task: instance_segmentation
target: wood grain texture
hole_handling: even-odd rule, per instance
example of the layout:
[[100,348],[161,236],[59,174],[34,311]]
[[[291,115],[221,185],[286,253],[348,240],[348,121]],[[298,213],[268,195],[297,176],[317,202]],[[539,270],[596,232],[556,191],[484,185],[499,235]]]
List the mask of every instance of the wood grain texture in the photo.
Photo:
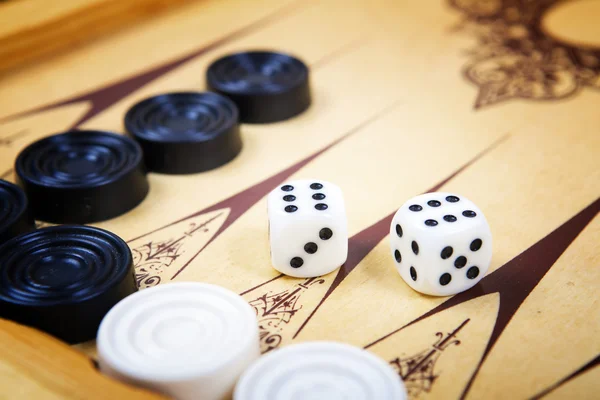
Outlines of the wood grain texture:
[[166,398],[137,388],[131,387],[103,376],[96,370],[91,359],[58,340],[34,329],[5,320],[0,319],[0,385],[0,399],[116,399],[157,400]]
[[190,2],[190,0],[52,0],[48,1],[22,0],[0,5],[0,18],[3,22],[0,28],[0,74],[43,58],[88,42],[145,20]]
[[[589,0],[528,2],[493,0],[363,0],[339,1],[206,0],[158,17],[153,24],[140,24],[0,80],[0,173],[12,180],[14,159],[23,147],[44,136],[74,127],[123,131],[123,116],[129,107],[146,96],[172,91],[205,89],[203,73],[214,59],[235,51],[258,48],[279,49],[296,55],[310,65],[314,104],[299,117],[278,124],[241,126],[244,148],[234,161],[213,171],[185,176],[149,175],[151,192],[140,206],[119,218],[96,224],[126,239],[135,256],[137,278],[143,288],[176,280],[216,283],[239,293],[253,306],[260,321],[263,352],[308,340],[337,340],[364,347],[388,361],[406,382],[411,399],[472,399],[593,398],[599,393],[600,315],[600,217],[600,134],[600,41],[594,37],[597,17],[587,12]],[[486,280],[461,296],[446,298],[424,296],[411,290],[396,273],[387,238],[389,218],[406,199],[431,189],[457,192],[473,200],[485,212],[494,236],[494,256]],[[285,180],[313,177],[335,182],[344,190],[350,233],[349,261],[341,270],[311,281],[281,277],[270,265],[265,195]],[[90,355],[95,353],[93,342],[79,347]],[[169,249],[163,257],[149,257],[160,249]]]

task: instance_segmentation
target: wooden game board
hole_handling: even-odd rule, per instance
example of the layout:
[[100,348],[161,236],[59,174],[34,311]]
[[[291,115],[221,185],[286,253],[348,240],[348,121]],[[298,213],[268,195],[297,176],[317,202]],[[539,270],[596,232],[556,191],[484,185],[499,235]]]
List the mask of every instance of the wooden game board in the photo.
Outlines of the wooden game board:
[[[203,90],[206,66],[215,59],[233,51],[260,48],[288,51],[310,64],[314,103],[306,113],[283,123],[242,126],[244,150],[232,163],[211,172],[186,176],[150,175],[151,193],[141,205],[123,217],[97,224],[127,239],[134,254],[139,285],[143,288],[171,281],[200,281],[218,284],[242,294],[257,311],[264,353],[291,343],[313,340],[337,340],[364,347],[390,362],[404,379],[411,399],[528,399],[596,399],[600,390],[600,126],[600,1],[591,0],[480,0],[394,0],[384,1],[217,0],[193,2],[149,21],[6,74],[0,78],[0,176],[14,181],[12,165],[22,147],[44,136],[77,127],[123,132],[123,114],[143,97],[168,91]],[[473,289],[450,298],[425,297],[406,286],[394,267],[387,238],[391,216],[407,198],[432,190],[452,191],[470,198],[485,212],[494,236],[494,254],[489,274]],[[295,279],[282,276],[270,267],[267,229],[266,194],[286,179],[317,177],[334,182],[344,190],[351,237],[348,262],[338,271],[319,278]],[[0,359],[0,371],[9,371],[0,391],[27,394],[21,398],[58,398],[69,395],[43,382],[65,378],[60,368],[42,378],[28,371],[25,359],[16,367]],[[94,343],[77,346],[93,357]],[[104,395],[94,389],[89,397]]]

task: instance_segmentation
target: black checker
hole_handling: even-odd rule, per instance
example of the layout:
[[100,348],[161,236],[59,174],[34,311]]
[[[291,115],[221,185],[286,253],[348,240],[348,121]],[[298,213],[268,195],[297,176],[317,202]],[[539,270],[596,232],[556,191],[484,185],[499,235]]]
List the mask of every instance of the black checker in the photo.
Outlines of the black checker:
[[117,302],[137,290],[132,254],[127,244],[119,237],[105,230],[81,225],[63,225],[40,229],[11,239],[0,247],[0,263],[4,279],[0,279],[0,317],[5,318],[40,329],[69,343],[78,343],[95,338],[101,321],[105,315]]
[[309,83],[309,70],[306,64],[296,58],[286,54],[267,51],[252,51],[232,54],[218,59],[209,66],[206,73],[207,86],[209,90],[219,93],[230,98],[239,108],[241,121],[248,123],[268,123],[286,120],[300,114],[311,105],[311,97]]

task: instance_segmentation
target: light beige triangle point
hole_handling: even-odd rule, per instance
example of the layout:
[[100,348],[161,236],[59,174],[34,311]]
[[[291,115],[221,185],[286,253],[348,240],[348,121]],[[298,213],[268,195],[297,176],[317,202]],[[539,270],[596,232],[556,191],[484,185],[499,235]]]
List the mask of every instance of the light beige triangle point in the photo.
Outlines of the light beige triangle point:
[[261,352],[265,353],[284,345],[289,344],[300,327],[316,308],[335,278],[337,272],[335,271],[327,275],[319,277],[301,279],[288,277],[283,277],[274,280],[245,294],[244,297],[255,310],[259,325],[261,345]]
[[368,348],[368,350],[383,358],[390,363],[403,379],[410,398],[427,399],[442,398],[455,399],[460,397],[469,380],[476,369],[485,349],[494,326],[499,304],[499,297],[496,293],[474,299],[441,312],[405,328]]
[[196,268],[200,267],[193,264],[193,260],[214,237],[225,222],[230,212],[230,208],[224,208],[201,214],[192,218],[189,218],[134,240],[128,243],[132,251],[136,275],[136,281],[141,289],[170,281],[182,268]]

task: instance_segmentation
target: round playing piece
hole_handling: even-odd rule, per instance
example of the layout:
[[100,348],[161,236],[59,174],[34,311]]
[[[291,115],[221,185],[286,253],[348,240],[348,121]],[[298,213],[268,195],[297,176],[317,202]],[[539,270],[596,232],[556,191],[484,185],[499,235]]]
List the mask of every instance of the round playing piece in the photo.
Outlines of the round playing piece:
[[0,180],[0,244],[17,235],[28,232],[35,229],[35,223],[29,210],[29,206],[27,198],[24,192],[17,186],[4,180]]
[[15,166],[18,184],[23,187],[29,199],[31,208],[36,219],[55,223],[79,223],[83,224],[105,220],[121,215],[138,205],[148,193],[149,187],[146,177],[141,148],[135,141],[122,135],[99,131],[71,131],[42,139],[30,145],[19,154]]
[[227,96],[233,100],[239,108],[241,121],[248,123],[268,123],[286,120],[303,112],[309,107],[311,100],[309,84],[309,71],[307,66],[300,60],[286,54],[263,51],[255,51],[232,54],[219,59],[210,65],[207,71],[207,88]]
[[342,343],[326,342],[308,342],[273,351],[264,356],[250,367],[241,377],[236,387],[234,395],[234,400],[264,400],[289,399],[334,400],[350,399],[357,400],[403,400],[407,398],[405,388],[398,374],[385,362],[368,351]]
[[135,282],[131,252],[125,242],[117,236],[107,231],[92,227],[63,225],[41,229],[13,238],[0,247],[0,316],[43,330],[70,343],[77,343],[95,338],[98,328],[103,317],[118,301],[137,290]]
[[107,375],[160,392],[178,399],[221,399],[230,395],[238,378],[246,367],[260,356],[258,326],[254,311],[244,299],[229,290],[214,285],[192,282],[165,284],[143,290],[121,302],[110,311],[100,326],[97,343],[100,370]]
[[150,171],[168,174],[186,174],[202,172],[222,166],[236,157],[242,149],[242,143],[240,135],[238,109],[232,101],[218,94],[206,92],[202,93],[190,92],[186,93],[171,93],[145,99],[132,107],[125,116],[125,128],[142,146],[147,166]]

